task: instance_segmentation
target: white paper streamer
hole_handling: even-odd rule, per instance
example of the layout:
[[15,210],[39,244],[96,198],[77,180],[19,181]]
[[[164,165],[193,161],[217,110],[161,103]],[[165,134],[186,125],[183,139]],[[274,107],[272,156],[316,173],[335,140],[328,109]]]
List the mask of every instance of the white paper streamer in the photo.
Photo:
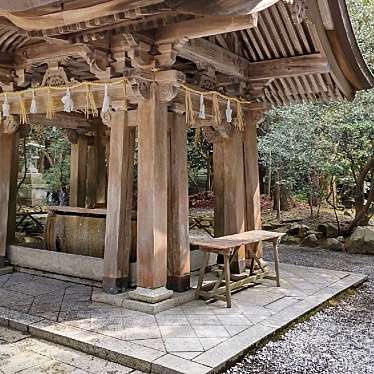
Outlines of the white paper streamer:
[[2,104],[3,116],[4,117],[8,117],[10,114],[10,104],[9,106],[7,95],[5,95],[4,99],[4,103]]
[[204,97],[201,93],[200,98],[200,105],[199,116],[197,116],[201,119],[206,119],[205,110]]
[[102,107],[102,113],[105,113],[109,112],[110,108],[110,99],[108,95],[108,88],[107,84],[105,84],[104,95]]
[[232,112],[230,100],[227,101],[226,115],[226,119],[228,123],[231,123],[232,121]]
[[67,88],[66,93],[61,99],[61,100],[64,105],[64,112],[68,112],[69,113],[73,111],[74,109],[74,104],[72,99],[71,96],[69,88]]
[[30,113],[32,114],[36,114],[37,112],[37,106],[35,96],[34,90],[32,93],[32,98],[30,108]]

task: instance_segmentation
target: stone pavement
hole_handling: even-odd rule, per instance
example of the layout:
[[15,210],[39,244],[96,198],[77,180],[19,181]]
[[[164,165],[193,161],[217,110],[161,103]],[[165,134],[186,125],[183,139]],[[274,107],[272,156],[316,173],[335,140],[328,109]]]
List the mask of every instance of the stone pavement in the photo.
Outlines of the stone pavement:
[[0,276],[0,323],[29,332],[38,337],[71,347],[96,356],[146,372],[163,373],[182,373],[197,374],[218,371],[244,353],[251,347],[280,329],[348,288],[356,286],[365,280],[365,276],[349,273],[281,264],[282,288],[276,288],[273,281],[265,281],[260,285],[233,294],[233,308],[227,309],[224,302],[218,301],[208,304],[201,300],[191,302],[155,315],[151,315],[126,309],[91,302],[92,287],[24,273],[16,273]]
[[141,371],[134,371],[127,367],[108,361],[62,346],[32,338],[27,334],[16,331],[0,326],[0,373],[3,374],[73,374],[124,374],[128,373],[137,374],[141,374]]

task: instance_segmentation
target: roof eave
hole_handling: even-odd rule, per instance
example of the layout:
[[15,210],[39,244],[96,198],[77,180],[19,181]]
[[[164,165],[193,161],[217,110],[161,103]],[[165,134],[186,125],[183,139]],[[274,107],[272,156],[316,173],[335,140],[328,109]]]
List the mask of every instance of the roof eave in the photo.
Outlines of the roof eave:
[[329,5],[332,17],[334,21],[334,30],[328,31],[328,36],[339,64],[344,74],[354,89],[357,90],[369,89],[374,87],[374,78],[365,61],[358,46],[356,38],[354,34],[347,7],[345,0],[328,0]]

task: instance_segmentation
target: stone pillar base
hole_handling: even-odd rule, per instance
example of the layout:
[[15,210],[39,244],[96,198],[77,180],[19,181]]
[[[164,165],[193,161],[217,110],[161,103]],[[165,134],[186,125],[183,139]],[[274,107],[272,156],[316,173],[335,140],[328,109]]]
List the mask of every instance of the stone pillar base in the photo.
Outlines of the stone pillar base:
[[0,256],[0,268],[4,268],[4,267],[8,266],[7,258],[4,256]]
[[165,300],[171,298],[173,294],[173,290],[169,290],[165,287],[162,287],[154,289],[145,288],[139,287],[137,287],[134,291],[130,291],[128,296],[132,299],[148,303],[154,304]]
[[127,288],[128,284],[128,279],[126,278],[116,278],[104,277],[103,280],[103,289],[105,293],[112,294],[117,294],[121,293]]

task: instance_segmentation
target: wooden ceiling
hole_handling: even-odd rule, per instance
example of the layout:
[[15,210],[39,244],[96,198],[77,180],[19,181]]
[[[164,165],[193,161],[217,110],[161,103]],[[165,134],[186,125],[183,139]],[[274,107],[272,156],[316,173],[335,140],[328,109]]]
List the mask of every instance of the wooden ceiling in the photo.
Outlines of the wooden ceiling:
[[[3,0],[0,5],[0,83],[3,89],[18,89],[40,83],[47,69],[54,65],[63,67],[69,79],[90,80],[122,75],[132,67],[131,56],[144,53],[151,58],[167,51],[170,55],[177,54],[173,68],[185,72],[189,83],[206,88],[218,89],[233,95],[253,99],[273,105],[280,105],[296,102],[346,98],[351,99],[357,90],[373,87],[374,80],[363,60],[356,44],[344,0],[203,0],[126,0],[67,0],[63,1],[45,0],[27,0],[17,1]],[[163,60],[158,68],[165,68]]]

